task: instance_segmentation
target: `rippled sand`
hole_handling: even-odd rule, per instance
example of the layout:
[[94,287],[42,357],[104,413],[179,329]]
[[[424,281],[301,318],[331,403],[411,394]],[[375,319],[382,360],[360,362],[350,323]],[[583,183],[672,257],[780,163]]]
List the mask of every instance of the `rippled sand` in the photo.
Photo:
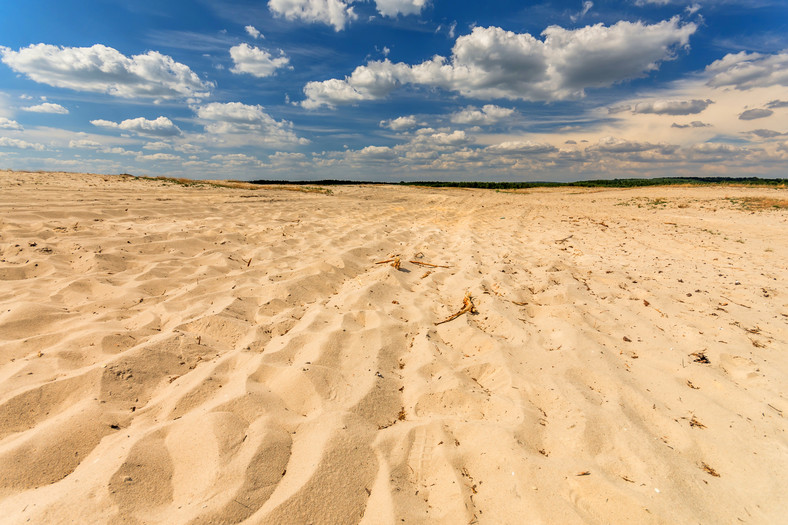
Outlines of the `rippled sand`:
[[[543,189],[519,193],[402,187],[336,187],[331,194],[272,189],[193,187],[99,175],[0,172],[0,514],[4,523],[342,523],[778,523],[788,515],[788,210],[754,210],[752,198],[788,199],[788,190],[722,187],[613,190]],[[436,326],[461,308],[467,291],[477,311]],[[401,267],[374,263],[399,256]]]

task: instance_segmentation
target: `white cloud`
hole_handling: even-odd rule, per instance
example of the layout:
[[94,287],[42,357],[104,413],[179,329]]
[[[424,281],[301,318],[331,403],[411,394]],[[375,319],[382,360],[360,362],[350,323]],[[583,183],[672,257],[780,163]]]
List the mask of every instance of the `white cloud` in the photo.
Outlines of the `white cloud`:
[[143,145],[143,149],[148,150],[160,151],[163,150],[169,150],[174,149],[172,145],[168,143],[160,141],[155,142],[149,142]]
[[665,153],[671,153],[677,150],[678,146],[671,145],[662,143],[658,144],[623,139],[612,137],[604,137],[595,144],[588,147],[585,151],[593,152],[616,153],[636,153],[648,151],[659,151]]
[[176,155],[169,154],[163,153],[154,153],[156,154],[142,155],[137,155],[136,160],[141,161],[172,161],[183,160],[182,158]]
[[530,141],[507,141],[487,147],[487,150],[494,152],[507,153],[538,154],[552,153],[558,151],[556,147],[546,143],[541,143]]
[[550,101],[584,97],[585,89],[610,86],[618,82],[645,76],[658,68],[661,62],[675,58],[675,48],[688,45],[689,37],[698,29],[694,23],[681,24],[678,17],[652,25],[622,21],[608,27],[601,24],[570,30],[553,25],[542,31],[543,41],[525,33],[519,34],[496,27],[475,27],[471,34],[462,36],[456,40],[450,59],[438,56],[416,65],[373,60],[355,69],[349,77],[309,83],[303,88],[307,99],[301,103],[306,109],[382,98],[401,85],[408,84],[443,88],[469,97],[518,99],[536,101]]
[[100,119],[89,121],[95,126],[134,132],[139,134],[165,137],[170,136],[176,136],[181,134],[181,130],[168,118],[161,116],[154,120],[149,120],[142,117],[125,120],[119,123]]
[[230,54],[234,63],[234,67],[230,70],[236,74],[247,73],[260,78],[273,75],[278,68],[286,67],[289,63],[289,58],[283,55],[275,58],[267,51],[244,43],[230,48]]
[[582,10],[578,14],[570,16],[571,21],[574,22],[583,17],[588,13],[593,6],[593,2],[589,0],[585,0],[582,5]]
[[739,114],[739,120],[752,120],[764,118],[771,116],[774,112],[769,109],[750,109],[746,110]]
[[182,143],[184,144],[179,144],[173,147],[175,150],[183,153],[192,154],[197,153],[201,153],[206,152],[204,148],[200,146],[187,143]]
[[428,0],[375,0],[375,2],[378,12],[385,16],[391,17],[395,17],[399,14],[407,15],[412,14],[419,14],[424,8],[428,4]]
[[21,108],[23,111],[40,113],[61,114],[67,114],[70,112],[66,108],[58,104],[50,103],[44,103],[34,106]]
[[16,121],[4,117],[0,117],[0,129],[20,130],[23,128]]
[[470,139],[463,130],[456,130],[450,133],[446,132],[442,132],[432,133],[436,131],[428,127],[418,131],[416,137],[412,140],[411,144],[427,144],[433,146],[455,146],[468,143]]
[[211,160],[230,166],[250,166],[248,165],[258,166],[262,165],[261,161],[254,157],[244,154],[237,153],[235,154],[219,154],[211,156]]
[[85,139],[78,140],[73,140],[69,141],[68,147],[74,149],[97,149],[103,146],[102,144],[96,141]]
[[388,128],[395,131],[400,131],[412,128],[419,125],[415,116],[411,115],[409,116],[403,116],[393,119],[380,121],[380,126]]
[[98,44],[88,47],[60,47],[41,43],[28,46],[17,51],[4,47],[0,47],[1,60],[15,71],[27,75],[31,80],[53,86],[81,91],[107,93],[118,97],[166,99],[194,97],[199,98],[208,96],[213,84],[201,80],[189,67],[155,51],[149,51],[145,54],[128,57],[113,48]]
[[0,137],[0,147],[8,147],[20,149],[32,149],[38,151],[42,151],[46,149],[44,145],[37,143],[31,143],[23,140],[5,137]]
[[738,90],[746,90],[759,87],[780,86],[788,86],[788,52],[769,55],[757,53],[748,53],[743,51],[735,54],[729,54],[706,67],[706,72],[711,75],[708,85],[712,87],[733,87]]
[[261,32],[251,25],[247,25],[246,27],[245,25],[245,31],[252,37],[256,39],[263,38],[265,38],[264,37]]
[[729,144],[719,143],[702,143],[693,145],[689,149],[690,153],[705,155],[714,155],[734,153],[745,151],[743,148]]
[[230,103],[212,103],[193,108],[199,118],[207,122],[205,128],[207,132],[218,135],[227,134],[251,134],[262,138],[264,142],[279,143],[308,143],[306,139],[298,138],[292,130],[292,123],[288,121],[277,121],[266,112],[261,105],[248,105],[238,102]]
[[501,107],[496,105],[484,105],[481,109],[469,106],[451,115],[451,122],[460,124],[481,125],[492,125],[510,116],[514,113],[514,109]]
[[709,99],[703,100],[697,98],[692,100],[657,100],[639,103],[635,105],[633,112],[643,114],[671,115],[675,116],[682,115],[698,114],[707,108],[713,101]]
[[375,146],[371,145],[363,148],[360,150],[349,152],[349,158],[360,160],[391,160],[397,158],[398,156],[397,152],[392,148],[383,146]]
[[322,23],[333,26],[336,32],[342,30],[348,22],[357,18],[352,8],[343,0],[269,0],[268,7],[274,14],[282,16],[288,20],[300,20],[310,23]]

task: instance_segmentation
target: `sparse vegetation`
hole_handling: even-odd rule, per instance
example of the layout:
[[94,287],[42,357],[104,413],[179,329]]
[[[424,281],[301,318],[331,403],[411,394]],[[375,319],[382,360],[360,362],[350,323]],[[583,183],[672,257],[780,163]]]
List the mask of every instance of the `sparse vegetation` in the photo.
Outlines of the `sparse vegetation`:
[[729,201],[734,205],[746,211],[758,211],[773,210],[788,209],[788,199],[781,199],[766,197],[746,197],[744,198],[730,198]]
[[402,182],[400,184],[433,187],[458,187],[492,189],[524,189],[540,187],[592,187],[615,188],[676,185],[725,185],[766,186],[781,188],[788,188],[788,179],[763,179],[755,177],[738,178],[718,177],[668,177],[666,178],[638,179],[620,179],[579,181],[566,183],[550,182],[482,182],[432,181]]

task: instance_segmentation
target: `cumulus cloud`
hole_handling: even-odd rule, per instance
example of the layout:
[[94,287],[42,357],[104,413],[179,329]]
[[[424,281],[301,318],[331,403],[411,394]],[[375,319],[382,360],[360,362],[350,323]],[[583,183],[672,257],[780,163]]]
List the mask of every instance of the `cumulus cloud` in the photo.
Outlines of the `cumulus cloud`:
[[674,128],[684,129],[689,128],[697,128],[712,127],[712,125],[701,121],[693,121],[688,124],[681,124],[673,123],[671,127]]
[[729,54],[707,66],[705,71],[711,76],[707,84],[712,87],[732,87],[738,90],[746,90],[759,87],[780,86],[788,86],[788,52],[768,55],[757,53],[750,53],[743,51],[735,54]]
[[395,17],[399,14],[407,15],[412,14],[419,14],[424,8],[428,4],[428,0],[375,0],[375,2],[378,12],[384,16]]
[[213,134],[253,134],[262,138],[265,142],[284,143],[308,143],[306,139],[298,138],[292,130],[293,124],[288,121],[277,121],[264,111],[263,105],[247,105],[239,102],[221,103],[216,102],[193,108],[199,118],[206,122],[205,127],[206,131]]
[[23,128],[16,121],[4,117],[0,117],[0,129],[20,130]]
[[703,155],[715,155],[737,153],[744,151],[743,148],[729,144],[719,143],[701,143],[690,146],[687,150],[691,153]]
[[604,137],[595,144],[587,147],[585,151],[593,152],[616,153],[638,153],[648,151],[659,151],[660,153],[667,154],[675,152],[678,148],[678,146],[661,143],[655,144],[646,142],[634,141],[612,137]]
[[633,111],[635,113],[646,114],[669,115],[683,115],[698,114],[707,108],[713,101],[709,99],[703,100],[697,98],[692,100],[659,100],[640,103],[636,104]]
[[170,144],[165,142],[159,141],[154,142],[149,142],[143,145],[143,149],[150,150],[158,151],[165,150],[170,150],[174,147]]
[[371,145],[363,148],[360,150],[350,152],[349,156],[358,160],[390,160],[396,158],[398,155],[396,151],[389,147]]
[[451,115],[451,122],[459,124],[480,125],[492,125],[514,114],[515,109],[501,107],[496,105],[488,104],[479,109],[472,106],[469,106]]
[[527,33],[516,33],[496,27],[475,27],[472,32],[457,39],[449,59],[438,56],[416,65],[373,60],[355,69],[349,77],[309,83],[303,88],[306,98],[301,104],[308,109],[382,98],[398,87],[406,84],[441,88],[471,97],[517,99],[535,101],[550,101],[583,97],[587,88],[607,87],[619,82],[644,76],[658,68],[661,62],[675,58],[675,49],[688,44],[689,38],[698,28],[693,23],[681,24],[678,17],[652,25],[622,21],[610,26],[599,24],[571,30],[552,25],[542,32],[543,41]]
[[139,134],[165,137],[170,136],[176,136],[181,134],[181,130],[168,118],[161,116],[154,120],[149,120],[142,117],[125,120],[119,123],[111,121],[99,119],[90,121],[94,126],[133,132]]
[[16,72],[24,74],[34,81],[53,86],[81,91],[98,92],[126,98],[151,98],[155,99],[200,98],[209,95],[212,84],[201,80],[189,67],[155,51],[149,51],[145,54],[128,57],[113,48],[98,44],[88,47],[62,47],[40,43],[16,51],[0,46],[0,60]]
[[754,120],[764,118],[771,116],[774,112],[769,109],[765,109],[758,108],[746,110],[738,115],[739,120]]
[[463,130],[456,130],[450,133],[446,132],[439,132],[435,133],[431,128],[425,128],[419,131],[412,141],[415,144],[427,144],[435,146],[455,146],[467,143],[471,140],[470,139]]
[[235,66],[230,70],[236,74],[247,73],[259,78],[266,77],[273,75],[277,69],[288,66],[289,62],[289,58],[283,55],[275,58],[267,51],[244,43],[230,48],[230,54]]
[[404,116],[393,119],[380,121],[380,126],[396,131],[400,131],[412,128],[419,125],[415,116],[412,115],[408,116]]
[[43,103],[38,105],[21,108],[23,111],[40,113],[59,114],[67,114],[70,112],[66,108],[58,104],[50,103]]
[[101,143],[91,140],[83,139],[78,140],[70,140],[68,147],[74,149],[97,149],[103,146]]
[[258,166],[262,164],[260,160],[255,157],[239,153],[233,154],[221,154],[213,155],[210,160],[230,166]]
[[549,144],[529,141],[508,141],[486,147],[488,151],[495,152],[513,154],[511,153],[530,154],[542,154],[556,152],[557,148]]
[[348,22],[357,18],[352,8],[343,0],[269,0],[268,5],[270,11],[276,15],[281,16],[289,20],[300,20],[310,23],[321,23],[333,26],[336,32],[342,30]]
[[43,151],[46,149],[44,145],[36,143],[31,143],[23,140],[6,137],[0,137],[0,147],[7,147],[19,149],[32,149],[38,151]]
[[256,39],[260,38],[264,38],[264,37],[261,32],[251,25],[247,25],[246,27],[245,25],[245,31],[252,37]]
[[136,156],[136,160],[141,161],[172,161],[183,160],[182,158],[176,155],[169,154],[163,153],[157,153],[153,154],[143,155],[141,154]]

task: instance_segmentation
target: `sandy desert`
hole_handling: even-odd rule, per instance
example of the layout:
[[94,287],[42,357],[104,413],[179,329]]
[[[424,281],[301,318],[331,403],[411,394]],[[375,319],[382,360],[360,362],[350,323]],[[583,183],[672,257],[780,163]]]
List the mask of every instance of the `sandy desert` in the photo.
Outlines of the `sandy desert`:
[[388,186],[290,187],[226,187],[86,174],[0,172],[0,519],[3,523],[190,524],[420,524],[780,523],[788,514],[788,195],[787,189],[725,186],[618,189],[543,188],[516,192]]

